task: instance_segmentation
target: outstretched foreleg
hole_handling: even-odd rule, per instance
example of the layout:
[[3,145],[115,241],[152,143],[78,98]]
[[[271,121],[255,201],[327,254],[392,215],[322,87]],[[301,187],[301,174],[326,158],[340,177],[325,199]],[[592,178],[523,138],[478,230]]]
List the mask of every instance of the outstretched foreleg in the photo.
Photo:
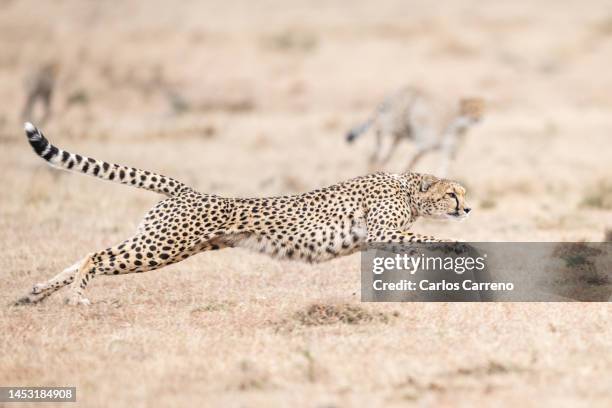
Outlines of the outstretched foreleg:
[[[375,243],[419,243],[442,242],[454,242],[451,240],[441,239],[426,235],[410,232],[398,227],[397,221],[387,213],[384,207],[370,209],[367,219],[367,232],[366,243],[370,244]],[[399,201],[388,203],[388,205],[393,205],[400,210],[404,203]]]
[[406,231],[382,229],[378,231],[374,231],[372,234],[368,234],[367,243],[421,243],[444,242],[454,242],[456,241],[445,239],[439,239],[432,236],[424,235]]

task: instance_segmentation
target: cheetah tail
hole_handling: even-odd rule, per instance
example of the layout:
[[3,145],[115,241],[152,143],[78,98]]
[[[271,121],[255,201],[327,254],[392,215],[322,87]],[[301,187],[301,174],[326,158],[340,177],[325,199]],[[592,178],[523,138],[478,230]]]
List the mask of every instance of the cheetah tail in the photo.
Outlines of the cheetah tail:
[[348,132],[346,136],[346,140],[348,143],[352,143],[354,141],[360,136],[367,132],[373,124],[374,122],[374,118],[370,118],[365,122],[354,127]]
[[42,132],[30,123],[25,123],[24,128],[29,142],[36,154],[44,159],[51,165],[58,168],[82,173],[100,178],[104,180],[112,181],[145,189],[169,196],[175,196],[191,189],[184,184],[171,178],[147,171],[110,163],[70,153],[51,144],[45,137]]

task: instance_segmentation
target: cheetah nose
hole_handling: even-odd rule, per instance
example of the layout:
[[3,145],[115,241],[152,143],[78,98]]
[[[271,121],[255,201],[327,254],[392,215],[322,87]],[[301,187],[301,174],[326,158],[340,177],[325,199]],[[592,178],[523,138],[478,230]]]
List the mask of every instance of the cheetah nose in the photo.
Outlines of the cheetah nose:
[[464,211],[467,215],[471,210],[471,208],[464,208]]

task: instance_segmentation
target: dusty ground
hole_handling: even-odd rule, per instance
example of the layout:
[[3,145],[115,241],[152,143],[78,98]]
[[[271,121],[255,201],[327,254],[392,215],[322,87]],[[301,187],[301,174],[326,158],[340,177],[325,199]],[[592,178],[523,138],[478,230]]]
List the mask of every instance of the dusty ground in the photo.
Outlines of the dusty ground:
[[[452,169],[452,176],[466,184],[475,212],[462,224],[417,223],[418,231],[475,241],[601,240],[612,223],[612,69],[612,11],[604,1],[576,2],[425,2],[217,2],[172,4],[160,2],[1,1],[0,6],[0,239],[2,243],[0,303],[8,304],[35,283],[51,276],[92,250],[104,248],[131,234],[141,215],[159,199],[154,194],[50,169],[31,153],[23,137],[19,115],[24,99],[23,79],[42,61],[59,62],[59,80],[52,120],[43,127],[52,140],[68,150],[169,174],[204,191],[225,195],[256,196],[300,192],[364,173],[372,139],[347,146],[342,135],[389,91],[403,84],[416,84],[449,100],[464,95],[482,95],[490,102],[486,121],[471,134]],[[203,254],[163,270],[140,275],[95,279],[89,291],[92,307],[73,309],[62,305],[62,292],[37,308],[0,308],[0,385],[76,385],[80,406],[232,406],[371,406],[417,404],[440,406],[484,404],[515,406],[609,406],[612,402],[612,337],[610,304],[359,304],[359,254],[316,266],[280,262],[239,250]],[[389,169],[403,166],[400,154]],[[421,165],[424,171],[434,163],[433,158]]]

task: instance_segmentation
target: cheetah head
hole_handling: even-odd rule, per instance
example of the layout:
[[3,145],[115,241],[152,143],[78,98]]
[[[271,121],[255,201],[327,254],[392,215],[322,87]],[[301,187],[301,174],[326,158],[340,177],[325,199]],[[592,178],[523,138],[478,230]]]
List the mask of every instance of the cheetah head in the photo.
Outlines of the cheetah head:
[[428,174],[423,174],[417,181],[416,191],[413,200],[420,216],[431,218],[449,218],[458,220],[465,219],[471,210],[465,199],[466,189],[458,183],[450,180],[438,178]]

